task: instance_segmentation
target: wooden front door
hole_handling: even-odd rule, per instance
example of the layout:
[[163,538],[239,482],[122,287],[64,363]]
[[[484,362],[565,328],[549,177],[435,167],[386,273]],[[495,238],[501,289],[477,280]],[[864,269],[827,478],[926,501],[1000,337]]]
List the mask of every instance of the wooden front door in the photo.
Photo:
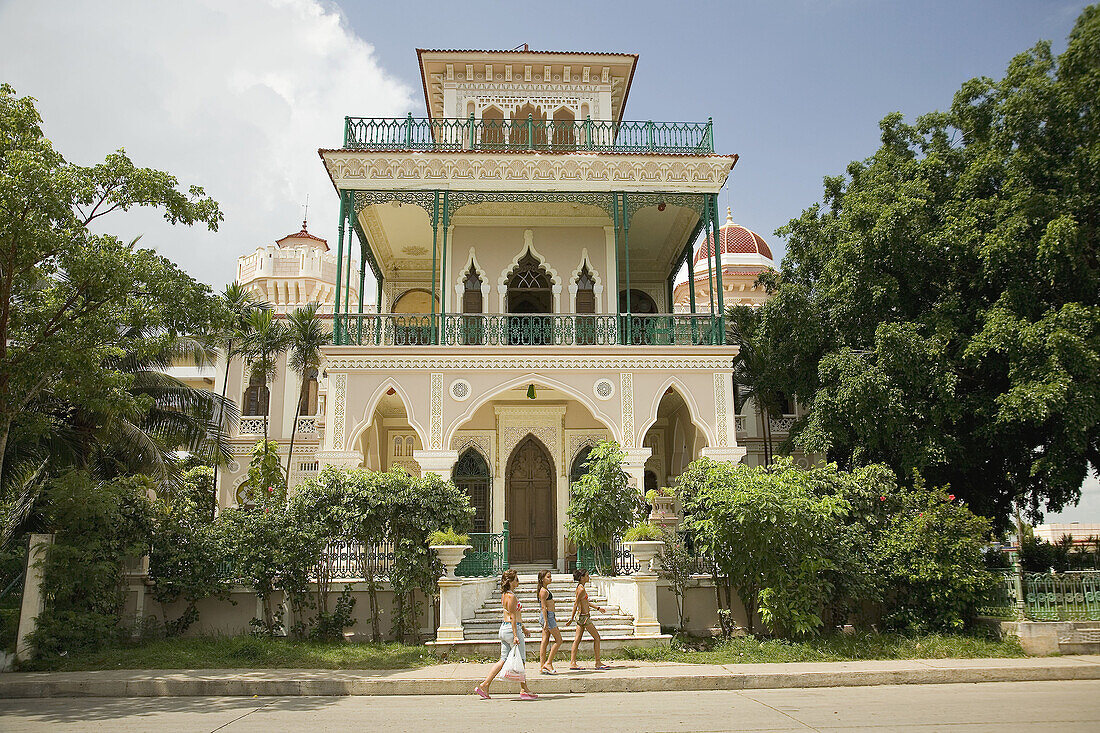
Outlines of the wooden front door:
[[506,515],[509,525],[509,563],[553,563],[556,555],[555,538],[556,521],[553,492],[554,472],[553,463],[546,448],[535,438],[529,435],[521,441],[514,450],[507,466],[506,479]]

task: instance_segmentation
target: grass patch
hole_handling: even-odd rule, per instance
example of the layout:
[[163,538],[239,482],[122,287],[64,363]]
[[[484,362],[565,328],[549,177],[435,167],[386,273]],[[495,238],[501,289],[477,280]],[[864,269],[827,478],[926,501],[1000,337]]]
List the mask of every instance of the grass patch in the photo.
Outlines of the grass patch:
[[685,663],[720,664],[782,662],[820,662],[865,660],[1017,657],[1026,657],[1015,636],[1001,641],[988,635],[940,634],[918,635],[857,633],[848,634],[839,633],[796,641],[746,637],[712,641],[675,638],[669,648],[625,649],[610,653],[617,658]]
[[[232,637],[211,636],[150,641],[22,664],[22,670],[74,671],[116,669],[409,669],[445,662],[476,662],[497,661],[495,646],[483,656],[438,659],[425,647],[390,643],[382,644],[294,641],[246,636]],[[856,633],[824,636],[798,641],[790,641],[745,637],[721,641],[676,637],[669,648],[631,648],[605,652],[605,658],[704,664],[727,664],[773,662],[819,662],[885,659],[1025,657],[1015,636],[1003,641],[988,636],[954,634],[908,635]],[[592,659],[590,643],[586,638],[579,659]],[[537,654],[538,636],[528,641],[529,658]],[[558,662],[568,659],[568,643],[558,655]]]
[[437,661],[425,647],[389,643],[383,644],[293,641],[246,636],[230,637],[216,636],[158,640],[69,655],[51,660],[42,660],[22,665],[22,670],[75,671],[105,669],[408,669],[433,664]]

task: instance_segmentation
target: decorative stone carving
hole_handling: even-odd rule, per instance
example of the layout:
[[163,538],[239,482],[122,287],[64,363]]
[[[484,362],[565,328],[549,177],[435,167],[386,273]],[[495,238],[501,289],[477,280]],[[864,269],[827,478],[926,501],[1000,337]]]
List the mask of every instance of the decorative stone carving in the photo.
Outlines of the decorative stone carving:
[[726,383],[728,379],[728,375],[721,373],[714,373],[715,422],[718,447],[724,447],[729,445],[729,440],[726,417]]
[[[405,189],[416,186],[437,187],[444,183],[454,183],[479,189],[513,189],[518,181],[531,190],[560,190],[563,186],[573,190],[609,191],[626,185],[643,189],[658,190],[671,184],[682,192],[719,193],[737,156],[694,156],[575,153],[561,156],[515,153],[488,154],[484,152],[421,152],[413,155],[388,152],[326,150],[322,152],[329,175],[338,188]],[[357,191],[355,207],[360,208],[360,198]]]
[[620,381],[622,412],[622,432],[625,447],[633,447],[635,443],[633,377],[631,372],[621,372]]
[[595,446],[599,441],[610,439],[610,435],[607,431],[602,432],[566,431],[567,438],[566,461],[566,469],[571,468],[578,455],[583,448]]
[[452,381],[450,385],[450,394],[452,399],[461,402],[466,400],[472,395],[472,389],[470,384],[467,380],[459,378]]
[[549,405],[537,407],[523,407],[499,406],[495,408],[499,435],[498,466],[497,475],[502,475],[506,463],[516,445],[528,434],[534,435],[545,445],[554,461],[559,474],[565,473],[562,442],[563,422],[566,409],[564,405]]
[[339,373],[334,376],[334,414],[332,430],[334,447],[340,450],[344,449],[345,420],[347,377],[347,373]]
[[442,448],[443,421],[443,373],[431,373],[430,410],[430,442],[432,450],[438,450]]
[[601,400],[609,400],[614,394],[614,385],[612,381],[608,379],[598,379],[593,386],[593,392],[596,397]]
[[549,356],[498,354],[479,356],[442,356],[438,355],[414,356],[398,355],[376,356],[345,356],[333,355],[328,358],[328,368],[346,371],[371,370],[383,371],[437,369],[462,371],[467,370],[493,370],[512,369],[557,371],[562,370],[598,370],[602,371],[637,370],[657,370],[666,372],[728,369],[730,359],[726,356],[666,356],[658,355],[639,357],[593,357],[569,354],[556,354]]

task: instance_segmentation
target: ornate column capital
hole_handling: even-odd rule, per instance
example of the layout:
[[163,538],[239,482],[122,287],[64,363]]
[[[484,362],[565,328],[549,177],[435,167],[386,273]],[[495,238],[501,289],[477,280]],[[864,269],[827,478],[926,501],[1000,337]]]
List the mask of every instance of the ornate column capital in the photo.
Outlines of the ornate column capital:
[[622,462],[624,467],[644,467],[645,463],[652,455],[652,448],[648,447],[634,447],[630,448],[620,448],[625,455]]
[[458,458],[458,450],[414,450],[413,457],[420,466],[424,473],[435,473],[445,480],[449,480],[451,476],[451,471]]
[[718,461],[729,461],[735,463],[740,462],[747,453],[747,449],[739,446],[731,447],[705,447],[701,449],[701,456]]

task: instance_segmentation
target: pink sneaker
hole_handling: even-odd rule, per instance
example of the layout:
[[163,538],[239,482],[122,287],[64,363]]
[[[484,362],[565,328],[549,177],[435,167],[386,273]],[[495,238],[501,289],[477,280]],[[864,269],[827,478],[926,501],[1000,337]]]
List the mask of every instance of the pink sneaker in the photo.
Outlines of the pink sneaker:
[[490,695],[486,692],[479,685],[475,687],[475,693],[479,695],[483,699],[491,699]]
[[520,700],[534,700],[538,699],[538,695],[534,693],[526,692],[522,692],[519,697]]

